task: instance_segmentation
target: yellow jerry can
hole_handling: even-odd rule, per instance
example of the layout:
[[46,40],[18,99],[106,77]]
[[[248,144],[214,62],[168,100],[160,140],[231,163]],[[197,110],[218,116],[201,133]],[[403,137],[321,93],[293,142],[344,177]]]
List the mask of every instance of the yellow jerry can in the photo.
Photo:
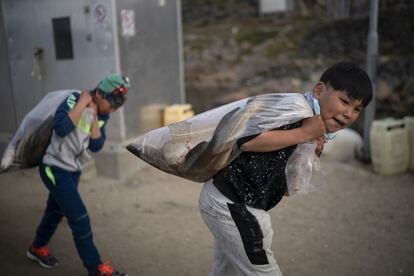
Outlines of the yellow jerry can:
[[163,117],[163,123],[164,125],[168,125],[177,122],[190,118],[194,116],[194,111],[193,113],[191,104],[176,104],[165,107]]
[[409,163],[409,155],[408,132],[404,120],[400,120],[389,118],[381,120],[375,120],[372,125],[370,132],[371,157],[374,171],[384,175],[390,175],[406,171]]

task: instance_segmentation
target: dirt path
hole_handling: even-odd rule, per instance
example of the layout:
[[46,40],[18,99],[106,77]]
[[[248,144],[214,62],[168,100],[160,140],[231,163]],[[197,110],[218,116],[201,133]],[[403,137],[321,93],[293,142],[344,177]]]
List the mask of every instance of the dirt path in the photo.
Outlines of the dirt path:
[[[414,275],[414,174],[407,173],[390,177],[383,177],[372,173],[369,168],[356,163],[346,164],[328,160],[322,160],[327,180],[316,192],[286,198],[271,213],[275,233],[273,245],[274,252],[285,276],[327,276],[372,275],[379,276],[402,275]],[[126,271],[131,275],[162,276],[207,275],[212,261],[212,238],[199,216],[197,204],[201,185],[168,175],[152,168],[146,168],[136,174],[132,180],[123,183],[101,178],[79,184],[93,223],[94,238],[104,260],[111,260],[114,266]],[[0,175],[1,192],[0,197],[0,260],[2,264],[2,275],[86,275],[76,252],[67,222],[62,223],[52,241],[50,246],[62,265],[52,270],[46,270],[25,259],[24,252],[42,214],[47,194],[35,170],[27,170]]]

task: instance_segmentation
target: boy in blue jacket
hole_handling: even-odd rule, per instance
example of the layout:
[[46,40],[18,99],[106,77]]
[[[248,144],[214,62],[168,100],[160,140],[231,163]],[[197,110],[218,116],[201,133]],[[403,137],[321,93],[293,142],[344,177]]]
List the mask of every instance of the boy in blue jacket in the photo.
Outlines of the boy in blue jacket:
[[105,126],[110,114],[122,106],[126,99],[126,95],[130,86],[128,79],[120,75],[116,74],[105,77],[93,91],[73,91],[59,106],[54,116],[53,133],[39,168],[41,178],[49,192],[46,209],[36,233],[35,239],[31,243],[26,253],[28,258],[37,262],[45,268],[52,268],[58,265],[57,259],[51,254],[46,246],[57,228],[63,217],[67,219],[72,232],[74,241],[79,255],[89,275],[106,276],[124,276],[128,274],[116,271],[107,264],[103,264],[97,249],[93,241],[92,231],[88,213],[78,190],[78,184],[83,164],[89,157],[88,150],[96,152],[103,148],[105,140]]

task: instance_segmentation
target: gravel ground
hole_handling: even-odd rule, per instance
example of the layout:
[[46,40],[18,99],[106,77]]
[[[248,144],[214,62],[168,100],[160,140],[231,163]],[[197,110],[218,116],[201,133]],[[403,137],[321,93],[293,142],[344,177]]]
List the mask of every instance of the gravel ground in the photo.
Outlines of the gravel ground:
[[[373,173],[370,167],[354,162],[342,163],[334,160],[322,159],[326,180],[315,192],[285,198],[271,213],[274,230],[273,249],[277,260],[285,276],[328,276],[371,275],[380,276],[401,275],[414,276],[414,173],[407,173],[385,177]],[[197,201],[202,185],[166,174],[153,168],[147,167],[136,173],[132,179],[121,182],[99,177],[81,181],[80,189],[92,220],[95,241],[104,260],[110,260],[113,266],[132,275],[152,276],[208,275],[212,260],[212,238],[198,212]],[[47,191],[41,182],[36,169],[21,171],[15,171],[0,175],[0,184],[4,191],[0,195],[0,257],[3,275],[86,275],[75,249],[67,222],[63,220],[49,247],[60,261],[60,266],[51,270],[44,269],[24,257],[25,249],[32,238],[45,206]]]

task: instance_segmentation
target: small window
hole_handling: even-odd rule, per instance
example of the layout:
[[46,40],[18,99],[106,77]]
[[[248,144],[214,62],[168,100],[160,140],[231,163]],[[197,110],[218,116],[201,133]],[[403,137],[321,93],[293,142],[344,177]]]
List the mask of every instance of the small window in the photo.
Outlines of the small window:
[[60,18],[52,18],[53,31],[55,48],[56,59],[58,60],[73,59],[73,55],[72,38],[70,24],[70,17],[64,17]]

